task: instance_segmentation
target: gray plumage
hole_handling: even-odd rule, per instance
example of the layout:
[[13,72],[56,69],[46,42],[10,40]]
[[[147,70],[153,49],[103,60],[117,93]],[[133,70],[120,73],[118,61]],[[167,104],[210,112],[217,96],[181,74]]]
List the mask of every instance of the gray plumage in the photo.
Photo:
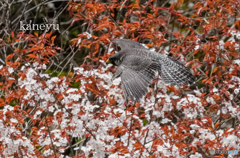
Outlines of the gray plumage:
[[148,91],[147,87],[151,84],[152,80],[156,77],[156,71],[165,83],[169,83],[175,85],[181,86],[183,83],[187,85],[193,83],[196,77],[192,75],[189,68],[185,67],[183,64],[176,60],[174,60],[170,57],[150,51],[143,46],[139,43],[130,40],[124,39],[117,39],[112,42],[120,47],[120,51],[114,55],[110,56],[108,61],[117,66],[118,66],[117,70],[113,78],[121,77],[121,86],[127,103],[129,97],[133,101],[137,102],[144,96],[145,96]]

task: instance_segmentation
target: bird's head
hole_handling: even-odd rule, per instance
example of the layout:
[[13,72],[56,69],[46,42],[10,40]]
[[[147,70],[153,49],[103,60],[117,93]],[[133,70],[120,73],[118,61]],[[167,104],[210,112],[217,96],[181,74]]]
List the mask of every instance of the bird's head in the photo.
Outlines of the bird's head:
[[139,43],[126,39],[116,39],[112,41],[113,46],[114,50],[118,52],[118,53],[115,54],[109,57],[109,60],[108,58],[107,63],[111,63],[116,66],[118,66],[122,63],[123,59],[124,58],[126,54],[125,54],[126,52],[124,50],[129,47],[130,47],[135,44],[137,44],[138,46]]
[[116,66],[119,66],[121,63],[121,58],[119,57],[119,53],[115,54],[111,56],[107,59],[107,63],[111,63]]

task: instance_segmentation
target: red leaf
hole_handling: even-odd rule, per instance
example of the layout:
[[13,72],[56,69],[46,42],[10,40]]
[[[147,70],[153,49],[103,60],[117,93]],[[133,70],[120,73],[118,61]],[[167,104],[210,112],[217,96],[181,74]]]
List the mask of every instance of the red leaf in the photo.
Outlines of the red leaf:
[[8,60],[14,56],[14,54],[11,54],[7,56],[6,59]]
[[0,107],[1,107],[5,106],[5,102],[1,97],[0,99]]
[[191,147],[194,153],[196,153],[197,149],[197,148],[193,146]]
[[177,8],[185,1],[183,0],[178,0],[177,3]]
[[109,100],[110,104],[115,105],[115,99],[113,98],[114,99],[109,98]]
[[195,50],[193,54],[194,55],[199,52],[199,50]]
[[11,31],[11,37],[14,38],[14,33],[15,32]]
[[202,145],[202,143],[200,142],[195,142],[194,144],[198,145]]
[[212,73],[216,72],[218,69],[218,67],[217,67],[213,69]]
[[172,3],[170,7],[169,6],[169,11],[171,14],[174,10],[175,3]]
[[51,39],[53,45],[54,43],[54,39],[57,37],[55,36],[54,35]]
[[220,124],[220,122],[219,122],[215,124],[215,128],[217,128]]
[[125,149],[121,150],[122,153],[129,153],[129,151]]
[[178,148],[181,147],[179,148],[183,148],[187,147],[187,145],[183,143],[175,143],[175,144]]
[[38,37],[38,33],[36,32],[34,32],[34,34],[37,38]]
[[139,150],[142,148],[142,144],[141,143],[137,141],[134,145],[135,149],[136,150],[134,151]]
[[37,58],[37,56],[33,54],[28,54],[27,56],[30,58]]
[[32,52],[40,49],[40,47],[34,47],[30,49],[29,52]]

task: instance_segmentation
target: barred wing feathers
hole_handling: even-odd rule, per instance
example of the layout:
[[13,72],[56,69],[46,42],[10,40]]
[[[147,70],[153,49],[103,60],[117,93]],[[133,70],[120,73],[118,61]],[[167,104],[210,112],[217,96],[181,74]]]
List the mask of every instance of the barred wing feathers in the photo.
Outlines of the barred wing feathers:
[[138,101],[148,92],[147,88],[155,77],[157,72],[160,67],[159,63],[152,61],[151,58],[150,58],[132,55],[127,55],[129,56],[126,56],[122,63],[118,68],[119,70],[119,67],[122,71],[121,76],[121,85],[126,101],[129,97],[132,101]]
[[166,83],[170,83],[171,85],[175,85],[182,86],[182,84],[187,84],[185,85],[192,84],[195,80],[195,76],[192,75],[190,68],[187,67],[183,65],[183,64],[176,60],[171,59],[170,57],[166,57],[165,60],[160,60],[161,65],[160,76],[163,80]]

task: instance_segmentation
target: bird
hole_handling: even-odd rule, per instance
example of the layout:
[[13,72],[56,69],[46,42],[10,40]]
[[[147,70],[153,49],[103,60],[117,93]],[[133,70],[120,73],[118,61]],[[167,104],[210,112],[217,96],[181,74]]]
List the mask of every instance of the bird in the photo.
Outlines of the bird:
[[128,104],[128,100],[130,99],[135,102],[139,102],[142,97],[145,96],[148,91],[148,87],[156,76],[157,72],[161,78],[166,84],[170,84],[174,86],[182,86],[182,83],[186,85],[191,84],[195,81],[195,76],[191,73],[191,69],[180,62],[170,57],[163,54],[157,53],[146,48],[141,44],[137,42],[127,39],[116,39],[111,42],[120,50],[118,52],[112,55],[108,58],[106,62],[118,67],[113,77],[113,79],[121,77],[121,88],[123,92],[126,103]]

